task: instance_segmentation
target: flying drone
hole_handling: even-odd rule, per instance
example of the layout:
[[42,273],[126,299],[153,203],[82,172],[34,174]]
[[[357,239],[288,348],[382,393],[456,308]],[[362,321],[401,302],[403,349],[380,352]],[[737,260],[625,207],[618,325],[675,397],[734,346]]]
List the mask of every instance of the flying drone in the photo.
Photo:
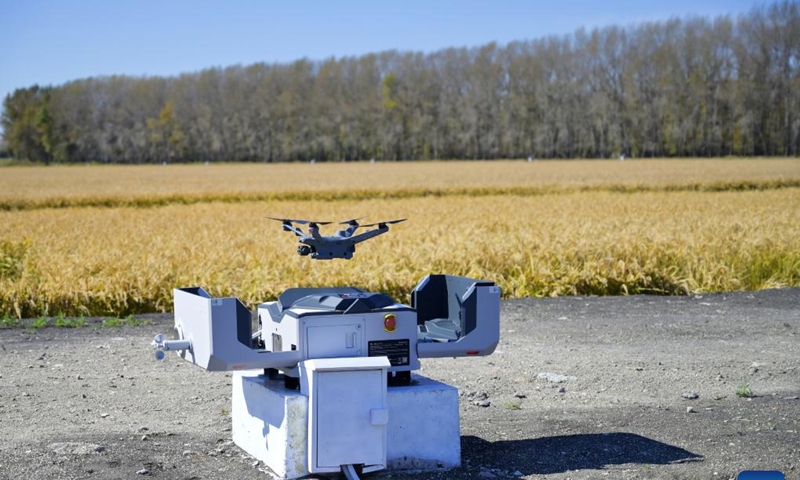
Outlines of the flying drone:
[[[283,230],[294,233],[298,238],[299,244],[297,253],[302,256],[310,255],[312,259],[332,259],[336,258],[351,259],[355,251],[356,244],[385,233],[389,230],[389,225],[396,224],[404,221],[407,219],[400,219],[385,221],[362,225],[358,223],[359,218],[339,222],[339,225],[348,225],[345,229],[337,231],[335,235],[329,236],[324,236],[319,233],[319,225],[328,225],[334,222],[322,222],[306,220],[268,217],[267,218],[282,222]],[[358,228],[368,228],[370,227],[378,227],[356,235],[355,233]],[[308,234],[294,224],[308,225]]]

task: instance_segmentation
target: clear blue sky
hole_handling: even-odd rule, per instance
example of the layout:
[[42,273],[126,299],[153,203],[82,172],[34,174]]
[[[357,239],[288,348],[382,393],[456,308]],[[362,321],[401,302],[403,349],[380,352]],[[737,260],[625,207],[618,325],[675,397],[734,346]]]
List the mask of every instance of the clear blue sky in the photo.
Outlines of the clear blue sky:
[[568,34],[583,26],[627,25],[673,17],[735,15],[748,12],[758,2],[751,0],[558,0],[554,1],[456,0],[397,1],[367,0],[290,1],[280,0],[217,1],[193,0],[0,0],[0,100],[17,88],[39,85],[58,85],[74,79],[113,74],[142,75],[173,75],[209,67],[260,62],[289,62],[299,58],[322,59],[395,49],[428,52],[451,46],[475,46],[494,41],[504,44],[509,41]]

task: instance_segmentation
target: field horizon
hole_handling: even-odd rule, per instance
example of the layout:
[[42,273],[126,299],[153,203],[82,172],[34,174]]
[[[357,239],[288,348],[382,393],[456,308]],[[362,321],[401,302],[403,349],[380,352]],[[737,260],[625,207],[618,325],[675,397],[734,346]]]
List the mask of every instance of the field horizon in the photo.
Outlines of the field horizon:
[[402,162],[238,163],[146,165],[66,165],[3,167],[0,177],[0,210],[14,210],[73,207],[159,206],[172,203],[229,202],[279,200],[303,200],[319,196],[332,200],[460,195],[530,195],[584,191],[705,191],[756,190],[800,187],[800,158],[717,158],[713,159],[557,160],[414,161]]

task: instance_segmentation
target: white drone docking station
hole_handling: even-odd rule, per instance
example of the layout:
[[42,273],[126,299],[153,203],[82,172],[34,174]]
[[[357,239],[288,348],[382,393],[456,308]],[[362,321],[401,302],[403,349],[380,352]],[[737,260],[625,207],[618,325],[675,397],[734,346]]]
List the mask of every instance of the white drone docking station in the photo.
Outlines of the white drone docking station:
[[213,298],[200,287],[174,289],[175,324],[173,341],[157,335],[153,342],[158,360],[163,360],[167,351],[175,351],[181,358],[209,371],[234,371],[232,402],[232,434],[235,444],[267,465],[278,478],[289,479],[310,475],[342,472],[347,479],[357,479],[360,474],[383,470],[433,470],[460,467],[460,433],[457,388],[414,374],[423,358],[481,356],[492,354],[499,340],[500,288],[492,282],[447,275],[430,275],[421,280],[411,293],[411,305],[399,304],[386,294],[368,292],[354,287],[290,288],[275,301],[259,304],[257,311],[258,330],[253,332],[253,314],[236,298]]

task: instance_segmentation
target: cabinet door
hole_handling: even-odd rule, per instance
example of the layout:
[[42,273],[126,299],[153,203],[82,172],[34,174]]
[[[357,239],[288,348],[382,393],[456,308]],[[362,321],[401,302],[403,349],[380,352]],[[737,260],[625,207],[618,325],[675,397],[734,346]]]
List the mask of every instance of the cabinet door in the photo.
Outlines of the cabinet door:
[[336,467],[347,464],[385,464],[386,446],[386,425],[373,425],[372,410],[385,410],[384,399],[385,380],[381,370],[353,371],[318,372],[316,395],[317,428],[316,439],[310,439],[316,442],[317,466],[321,468]]
[[339,323],[327,324],[321,321],[308,326],[306,330],[306,354],[308,359],[323,358],[352,357],[364,356],[363,347],[364,343],[363,336],[364,329],[361,321],[345,324]]

